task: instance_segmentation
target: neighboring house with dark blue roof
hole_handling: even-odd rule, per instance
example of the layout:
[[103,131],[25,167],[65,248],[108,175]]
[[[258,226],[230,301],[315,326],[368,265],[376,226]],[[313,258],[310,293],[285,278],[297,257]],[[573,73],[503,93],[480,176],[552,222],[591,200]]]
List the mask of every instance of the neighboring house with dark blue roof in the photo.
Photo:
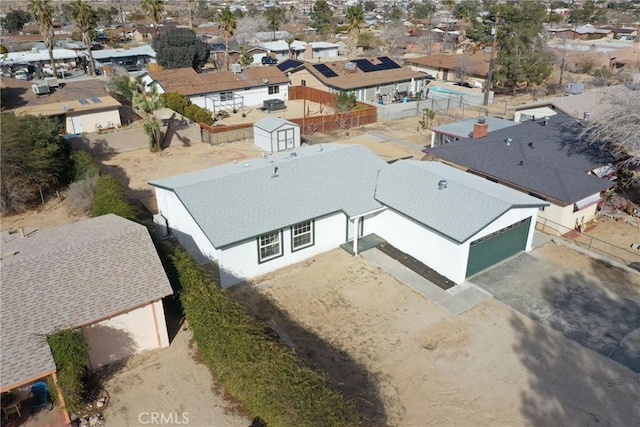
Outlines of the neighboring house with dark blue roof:
[[567,115],[557,115],[549,118],[524,122],[519,125],[492,132],[482,138],[470,138],[450,144],[424,149],[426,153],[444,162],[549,202],[548,206],[537,217],[550,229],[562,234],[581,226],[594,219],[598,203],[602,200],[600,193],[614,187],[615,183],[605,177],[612,169],[613,157],[579,141],[580,122]]
[[215,262],[219,269],[221,286],[226,287],[304,260],[349,242],[353,243],[353,252],[357,254],[359,240],[365,235],[376,234],[401,250],[413,256],[456,283],[461,283],[469,276],[521,251],[530,249],[537,212],[545,202],[437,162],[399,161],[389,165],[362,145],[324,144],[316,145],[150,182],[155,189],[159,212],[155,221],[167,226],[172,234],[203,263]]

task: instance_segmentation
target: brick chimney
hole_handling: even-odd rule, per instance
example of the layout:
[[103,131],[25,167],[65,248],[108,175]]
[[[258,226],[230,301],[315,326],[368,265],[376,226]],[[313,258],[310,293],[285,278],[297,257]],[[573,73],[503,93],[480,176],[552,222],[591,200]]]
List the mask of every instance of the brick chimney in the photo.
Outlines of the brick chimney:
[[474,138],[481,138],[485,137],[488,133],[488,123],[487,125],[486,120],[484,117],[480,117],[476,123],[474,123],[474,126],[472,136]]
[[303,55],[304,59],[309,60],[313,58],[313,49],[311,44],[307,43],[305,46],[305,50]]

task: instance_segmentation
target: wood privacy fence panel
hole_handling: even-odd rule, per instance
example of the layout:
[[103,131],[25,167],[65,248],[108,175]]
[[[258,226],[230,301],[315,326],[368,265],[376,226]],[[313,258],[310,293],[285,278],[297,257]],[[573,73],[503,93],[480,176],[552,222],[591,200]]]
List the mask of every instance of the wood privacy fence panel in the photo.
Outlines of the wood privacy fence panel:
[[201,141],[213,145],[217,145],[239,141],[253,138],[253,123],[233,125],[223,126],[212,126],[201,123],[199,123],[201,136]]
[[288,100],[301,100],[305,99],[310,101],[327,105],[335,105],[335,94],[305,86],[292,86],[288,88]]
[[291,119],[289,120],[301,126],[301,135],[311,135],[317,132],[324,133],[336,130],[345,130],[377,122],[377,111],[376,106],[364,109],[343,113],[339,113],[331,115]]

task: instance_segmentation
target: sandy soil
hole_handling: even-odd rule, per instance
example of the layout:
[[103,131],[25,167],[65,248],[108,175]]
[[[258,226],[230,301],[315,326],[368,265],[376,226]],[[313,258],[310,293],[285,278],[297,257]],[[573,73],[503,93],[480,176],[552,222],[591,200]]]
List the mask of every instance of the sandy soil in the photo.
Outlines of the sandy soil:
[[[196,350],[193,346],[191,330],[181,329],[169,348],[146,352],[131,359],[114,374],[106,383],[104,387],[110,394],[111,400],[104,413],[107,425],[123,427],[127,426],[151,424],[173,425],[246,427],[251,423],[251,419],[242,409],[224,397],[224,392],[215,382],[208,368],[200,361]],[[151,422],[153,416],[164,416],[164,422]]]
[[[263,319],[274,319],[298,346],[298,352],[311,363],[324,369],[339,383],[343,391],[372,418],[367,425],[386,426],[462,425],[632,425],[640,423],[640,417],[635,406],[640,396],[638,388],[640,377],[624,367],[584,348],[493,300],[484,303],[458,316],[452,316],[394,279],[364,258],[353,258],[339,248],[309,261],[274,272],[235,290],[235,297],[249,306]],[[590,266],[590,261],[583,256],[572,260],[575,266]]]

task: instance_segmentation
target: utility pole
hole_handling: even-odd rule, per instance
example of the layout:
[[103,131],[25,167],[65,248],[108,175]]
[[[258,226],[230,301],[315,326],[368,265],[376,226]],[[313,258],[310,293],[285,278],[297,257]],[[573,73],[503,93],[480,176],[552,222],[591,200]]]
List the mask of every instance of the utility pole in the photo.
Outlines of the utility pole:
[[492,78],[496,55],[497,45],[497,28],[500,20],[500,16],[498,13],[496,16],[496,20],[491,30],[492,40],[491,54],[490,58],[489,67],[485,89],[483,105],[488,105],[490,96],[490,92],[492,87]]
[[123,43],[126,44],[126,36],[125,23],[123,9],[122,4],[122,0],[118,0],[118,1],[120,12],[121,23],[122,29]]

